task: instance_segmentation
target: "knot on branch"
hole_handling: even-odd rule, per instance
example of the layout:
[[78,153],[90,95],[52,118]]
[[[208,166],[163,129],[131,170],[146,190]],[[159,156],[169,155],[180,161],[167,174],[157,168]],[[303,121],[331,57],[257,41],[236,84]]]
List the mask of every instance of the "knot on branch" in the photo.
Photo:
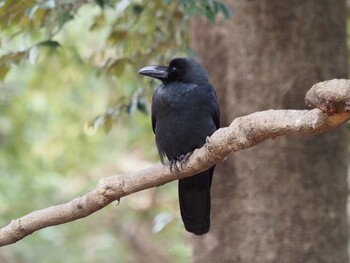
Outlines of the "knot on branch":
[[346,112],[350,114],[350,80],[344,79],[334,79],[315,84],[307,93],[305,98],[305,102],[308,107],[317,107],[329,116]]
[[121,199],[119,198],[126,195],[126,191],[124,185],[125,185],[124,180],[124,178],[120,176],[112,176],[101,179],[98,184],[97,189],[101,195],[105,198],[109,200],[114,200]]

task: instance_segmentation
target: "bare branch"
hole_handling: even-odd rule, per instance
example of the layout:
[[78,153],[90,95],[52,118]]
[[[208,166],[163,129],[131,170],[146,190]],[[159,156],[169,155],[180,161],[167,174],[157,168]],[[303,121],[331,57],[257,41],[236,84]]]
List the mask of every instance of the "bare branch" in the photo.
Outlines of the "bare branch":
[[96,188],[92,191],[67,203],[35,211],[11,222],[6,226],[0,229],[0,246],[4,246],[18,241],[30,234],[40,229],[68,222],[85,217],[101,209],[114,201],[138,191],[162,185],[168,182],[192,175],[205,170],[222,160],[232,152],[242,150],[253,146],[269,138],[273,138],[284,135],[301,136],[309,136],[324,132],[340,125],[350,119],[349,107],[350,97],[350,80],[331,80],[314,85],[306,96],[306,103],[310,106],[321,108],[310,110],[269,110],[255,113],[235,119],[229,127],[219,129],[210,137],[202,148],[196,150],[184,166],[182,170],[170,172],[169,166],[158,165],[133,173],[107,177],[100,180]]

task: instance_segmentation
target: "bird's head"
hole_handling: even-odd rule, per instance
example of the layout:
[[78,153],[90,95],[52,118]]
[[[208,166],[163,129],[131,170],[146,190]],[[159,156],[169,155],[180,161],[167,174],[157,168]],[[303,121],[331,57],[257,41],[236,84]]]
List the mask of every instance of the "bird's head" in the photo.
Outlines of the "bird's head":
[[164,83],[178,81],[178,82],[198,84],[207,83],[208,81],[208,77],[206,72],[204,68],[195,60],[191,58],[174,58],[169,64],[169,66],[162,66],[156,65],[148,66],[144,67],[138,71],[139,74],[159,79]]

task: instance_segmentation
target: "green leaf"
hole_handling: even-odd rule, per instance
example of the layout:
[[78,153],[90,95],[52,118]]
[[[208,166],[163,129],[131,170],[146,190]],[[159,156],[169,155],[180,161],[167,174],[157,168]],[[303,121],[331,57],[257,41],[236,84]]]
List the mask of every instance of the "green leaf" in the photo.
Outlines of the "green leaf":
[[106,24],[105,14],[106,13],[102,12],[100,14],[94,17],[94,21],[90,28],[91,31],[98,31],[96,30],[101,29],[102,26]]
[[8,54],[1,57],[0,58],[0,80],[3,80],[8,72],[11,68],[12,65],[18,65],[22,60],[28,56],[28,52],[26,51],[20,51],[22,52],[12,53]]
[[232,11],[231,10],[226,4],[219,2],[217,2],[217,6],[218,10],[222,13],[225,19],[229,19],[232,15]]
[[37,46],[43,46],[51,48],[57,48],[61,46],[59,43],[59,42],[52,40],[45,40],[47,41],[43,41],[37,44]]
[[105,4],[104,1],[105,0],[95,0],[98,6],[102,9],[103,9]]
[[132,7],[133,12],[135,15],[139,15],[143,12],[144,8],[142,5],[138,4],[134,4]]
[[107,39],[107,41],[113,44],[118,42],[118,41],[120,42],[124,40],[128,37],[130,33],[128,31],[124,30],[122,30],[118,31],[120,30],[111,32]]
[[63,12],[59,14],[59,21],[61,26],[62,26],[67,22],[73,19],[75,17],[70,13],[72,12]]
[[6,65],[0,65],[0,80],[4,80],[4,78],[5,78],[7,74],[10,69],[10,67]]

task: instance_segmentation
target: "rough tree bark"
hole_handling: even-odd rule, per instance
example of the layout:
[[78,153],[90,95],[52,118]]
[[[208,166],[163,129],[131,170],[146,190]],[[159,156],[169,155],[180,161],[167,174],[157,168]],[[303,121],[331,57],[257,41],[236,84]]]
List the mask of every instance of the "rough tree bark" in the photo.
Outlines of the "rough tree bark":
[[[212,228],[208,235],[194,239],[194,262],[239,262],[260,263],[281,262],[285,263],[306,262],[314,263],[348,262],[347,253],[346,206],[347,187],[346,178],[346,144],[345,127],[311,138],[291,138],[285,137],[267,141],[251,149],[235,153],[223,164],[218,166],[214,177],[212,193]],[[279,1],[259,0],[261,1],[231,0],[228,2],[233,11],[233,17],[227,22],[221,22],[217,25],[211,25],[203,20],[194,21],[192,30],[194,45],[208,70],[212,82],[217,90],[222,113],[222,121],[224,126],[235,117],[256,111],[272,108],[304,108],[302,96],[308,87],[313,83],[327,79],[347,77],[347,54],[345,25],[346,13],[345,1],[313,0]]]

